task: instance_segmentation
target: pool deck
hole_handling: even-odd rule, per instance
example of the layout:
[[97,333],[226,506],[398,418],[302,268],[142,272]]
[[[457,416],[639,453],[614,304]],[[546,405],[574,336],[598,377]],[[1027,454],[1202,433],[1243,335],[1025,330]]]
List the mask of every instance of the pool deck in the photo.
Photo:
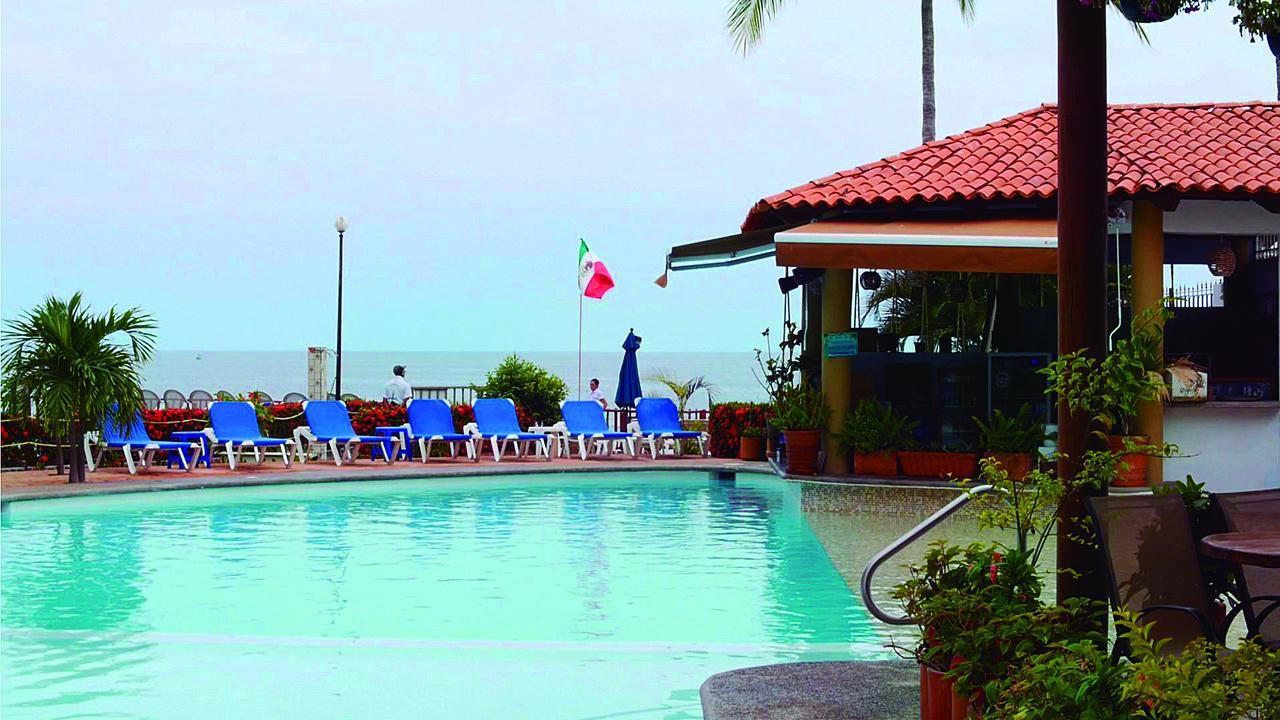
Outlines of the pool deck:
[[704,717],[708,720],[909,720],[919,717],[919,670],[914,663],[906,661],[882,661],[876,662],[838,661],[834,662],[802,662],[743,668],[714,675],[701,686],[700,693]]
[[548,461],[537,459],[505,459],[500,464],[486,458],[478,463],[467,460],[400,461],[390,465],[366,460],[337,467],[330,462],[313,461],[287,469],[277,462],[259,464],[245,463],[233,472],[223,465],[189,471],[154,467],[130,476],[124,467],[103,468],[88,474],[84,484],[68,484],[65,475],[56,475],[53,470],[0,471],[0,505],[13,501],[135,492],[246,486],[264,486],[294,483],[318,483],[438,477],[467,477],[512,474],[534,474],[584,472],[686,471],[772,473],[768,463],[690,456],[653,459],[617,457],[598,459],[559,458]]

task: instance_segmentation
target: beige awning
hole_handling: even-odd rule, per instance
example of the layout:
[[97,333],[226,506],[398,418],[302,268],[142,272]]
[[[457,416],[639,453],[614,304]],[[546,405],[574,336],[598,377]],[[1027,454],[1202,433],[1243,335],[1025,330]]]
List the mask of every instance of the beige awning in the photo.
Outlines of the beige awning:
[[960,220],[867,222],[817,222],[776,233],[774,239],[777,264],[783,266],[825,268],[871,268],[899,270],[1052,274],[1056,272],[1056,220],[1050,219]]

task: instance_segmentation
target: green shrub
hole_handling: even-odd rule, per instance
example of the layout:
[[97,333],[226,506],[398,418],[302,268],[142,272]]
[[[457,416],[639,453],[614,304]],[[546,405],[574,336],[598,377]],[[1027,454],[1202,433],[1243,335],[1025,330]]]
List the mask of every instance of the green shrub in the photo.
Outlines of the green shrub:
[[568,388],[564,381],[538,365],[512,354],[506,358],[494,369],[487,374],[485,384],[475,388],[478,396],[488,398],[510,398],[536,421],[542,423],[552,422],[560,418],[560,403],[568,397]]

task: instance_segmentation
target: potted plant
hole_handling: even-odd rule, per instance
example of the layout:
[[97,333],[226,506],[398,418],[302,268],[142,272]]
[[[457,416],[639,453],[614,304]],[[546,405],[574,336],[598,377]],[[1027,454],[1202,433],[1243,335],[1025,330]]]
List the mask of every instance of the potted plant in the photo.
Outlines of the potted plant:
[[912,432],[918,424],[896,413],[892,408],[870,399],[863,399],[846,419],[841,431],[835,435],[840,451],[853,455],[855,472],[865,475],[882,476],[896,476],[898,472],[898,450],[909,446]]
[[761,460],[764,455],[764,428],[757,426],[748,426],[742,429],[739,438],[739,459],[748,461]]
[[[765,346],[754,350],[757,367],[752,369],[752,374],[769,397],[771,406],[776,407],[788,389],[792,387],[796,375],[806,363],[801,353],[803,345],[803,333],[795,323],[785,322],[783,328],[782,338],[778,343],[778,352],[775,356],[770,343],[771,331],[768,327],[760,333],[765,340]],[[767,418],[765,425],[765,437],[768,457],[777,459],[778,439],[783,429],[774,418]]]
[[925,450],[904,450],[898,453],[899,460],[904,475],[915,477],[939,478],[943,479],[973,477],[977,472],[977,455],[963,447],[950,447],[938,445]]
[[816,475],[822,432],[827,425],[830,411],[821,392],[806,385],[798,385],[783,389],[774,403],[774,416],[772,422],[783,434],[786,446],[787,472],[794,475]]
[[1080,351],[1061,356],[1042,371],[1048,378],[1048,391],[1055,393],[1074,411],[1087,413],[1101,428],[1097,433],[1105,438],[1111,452],[1119,456],[1116,478],[1111,483],[1117,486],[1141,486],[1146,484],[1146,472],[1149,456],[1157,453],[1147,436],[1131,434],[1130,425],[1141,403],[1167,398],[1167,388],[1161,375],[1164,364],[1162,351],[1164,323],[1173,313],[1162,305],[1146,310],[1134,317],[1129,338],[1117,341],[1111,352],[1101,359],[1085,355]]
[[1015,416],[1009,417],[999,410],[994,411],[988,424],[975,417],[974,422],[979,430],[979,443],[987,458],[995,460],[1016,480],[1023,479],[1031,469],[1035,455],[1045,440],[1044,425],[1036,419],[1029,404],[1023,404]]

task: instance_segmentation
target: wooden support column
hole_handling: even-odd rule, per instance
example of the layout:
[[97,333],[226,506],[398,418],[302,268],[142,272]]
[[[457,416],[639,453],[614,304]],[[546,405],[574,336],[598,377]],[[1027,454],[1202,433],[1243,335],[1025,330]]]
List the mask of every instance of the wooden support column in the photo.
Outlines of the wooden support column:
[[820,387],[822,383],[821,376],[821,366],[819,360],[822,349],[822,285],[817,282],[811,282],[801,286],[804,303],[804,336],[802,354],[807,361],[801,372],[802,382]]
[[[852,358],[827,358],[820,345],[822,389],[831,411],[828,429],[824,436],[824,446],[826,450],[826,461],[824,470],[825,474],[846,474],[850,472],[849,460],[837,448],[833,435],[842,428],[852,402]],[[825,269],[822,291],[822,330],[824,334],[849,331],[851,327],[853,281],[851,268]]]
[[[1132,263],[1133,309],[1136,314],[1161,303],[1164,294],[1163,283],[1164,249],[1163,226],[1163,212],[1148,200],[1134,200],[1131,239],[1132,247]],[[1153,444],[1163,444],[1164,406],[1163,401],[1155,400],[1140,405],[1136,422],[1136,432],[1149,436]],[[1163,482],[1163,470],[1161,457],[1151,457],[1148,464],[1147,479],[1149,484],[1157,485]]]
[[[1106,280],[1107,201],[1106,9],[1074,0],[1057,0],[1058,70],[1058,293],[1059,353],[1081,350],[1098,358],[1105,352],[1107,327],[1105,314]],[[1057,600],[1082,597],[1105,601],[1107,593],[1095,546],[1078,538],[1090,534],[1084,519],[1087,513],[1082,492],[1072,492],[1060,503],[1057,560],[1059,569],[1073,571],[1058,576]],[[1090,443],[1090,419],[1086,412],[1071,413],[1063,402],[1058,407],[1059,450],[1068,458],[1058,464],[1061,478],[1074,478],[1082,455]]]

